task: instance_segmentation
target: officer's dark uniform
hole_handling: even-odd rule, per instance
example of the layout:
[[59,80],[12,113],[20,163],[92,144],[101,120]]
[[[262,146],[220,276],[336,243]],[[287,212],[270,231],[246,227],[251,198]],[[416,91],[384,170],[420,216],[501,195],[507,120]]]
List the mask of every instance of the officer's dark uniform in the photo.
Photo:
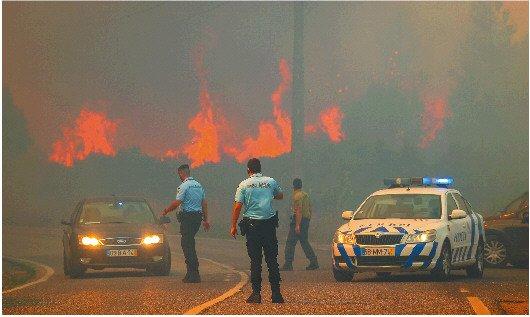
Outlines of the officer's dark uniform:
[[203,218],[202,207],[202,201],[204,200],[205,196],[204,190],[201,184],[191,177],[187,177],[177,189],[176,200],[180,200],[182,210],[179,215],[181,239],[181,245],[185,258],[187,269],[186,279],[200,279],[198,270],[199,264],[195,247],[195,236],[199,229]]
[[235,201],[243,204],[245,209],[242,222],[247,224],[246,239],[247,251],[251,261],[251,280],[253,293],[259,294],[261,290],[262,253],[264,254],[269,273],[269,280],[273,296],[273,301],[279,302],[283,302],[280,292],[280,280],[279,266],[277,261],[278,249],[278,241],[276,235],[277,218],[275,210],[272,207],[272,201],[277,194],[281,193],[281,189],[273,178],[264,176],[260,173],[255,173],[245,180],[241,182],[237,189],[235,197]]

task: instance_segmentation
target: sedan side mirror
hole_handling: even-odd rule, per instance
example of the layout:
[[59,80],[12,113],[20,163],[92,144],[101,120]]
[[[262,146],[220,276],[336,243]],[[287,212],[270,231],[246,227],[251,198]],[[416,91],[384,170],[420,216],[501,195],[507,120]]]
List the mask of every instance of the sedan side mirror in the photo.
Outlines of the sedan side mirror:
[[467,215],[468,214],[464,211],[460,209],[454,209],[449,216],[449,218],[450,220],[459,219],[465,218]]
[[527,224],[529,223],[528,212],[524,212],[526,213],[523,213],[522,218],[522,222],[523,224]]
[[352,219],[353,215],[353,211],[343,211],[341,216],[343,220],[347,220],[348,221]]
[[169,217],[167,216],[163,216],[159,218],[159,223],[162,224],[170,223],[171,221]]
[[71,225],[70,221],[66,219],[63,219],[61,222],[62,225],[69,225],[67,226]]

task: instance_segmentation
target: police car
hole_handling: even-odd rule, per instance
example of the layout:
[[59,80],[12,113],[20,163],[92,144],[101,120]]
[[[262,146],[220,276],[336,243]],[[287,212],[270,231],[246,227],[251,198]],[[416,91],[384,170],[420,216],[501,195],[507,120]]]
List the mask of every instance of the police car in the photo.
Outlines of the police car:
[[450,188],[453,182],[453,178],[424,178],[393,178],[383,180],[388,189],[377,190],[365,200],[356,211],[343,211],[342,218],[349,221],[337,230],[333,239],[332,249],[334,278],[341,282],[352,281],[355,272],[376,272],[379,277],[387,276],[396,271],[412,271],[421,270],[430,271],[433,276],[440,280],[447,280],[452,269],[465,269],[470,277],[481,278],[483,274],[484,243],[485,239],[483,217],[479,214],[474,212],[468,201],[457,190]]

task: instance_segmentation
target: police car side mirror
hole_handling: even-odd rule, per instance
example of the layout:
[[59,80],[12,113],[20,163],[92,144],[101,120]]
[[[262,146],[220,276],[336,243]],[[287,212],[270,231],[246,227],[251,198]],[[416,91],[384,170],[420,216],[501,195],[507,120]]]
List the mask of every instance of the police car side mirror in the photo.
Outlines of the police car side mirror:
[[454,209],[449,216],[449,218],[450,220],[459,219],[465,218],[467,215],[465,211],[458,209]]
[[523,213],[522,218],[522,222],[523,224],[527,224],[529,223],[528,212],[524,212],[526,213]]
[[159,223],[162,224],[170,223],[171,221],[169,217],[167,216],[163,216],[159,218]]
[[343,220],[347,220],[348,221],[352,219],[353,215],[353,211],[343,211],[341,216]]

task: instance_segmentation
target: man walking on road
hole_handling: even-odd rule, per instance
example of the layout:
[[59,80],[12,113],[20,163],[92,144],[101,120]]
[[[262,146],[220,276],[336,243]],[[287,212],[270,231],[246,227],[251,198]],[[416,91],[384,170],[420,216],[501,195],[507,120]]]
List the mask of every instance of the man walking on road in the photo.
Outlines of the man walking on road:
[[185,258],[187,273],[182,281],[185,283],[200,283],[199,264],[195,247],[195,236],[199,229],[202,221],[203,226],[206,231],[211,227],[208,221],[208,214],[207,203],[205,199],[205,194],[202,185],[190,176],[190,170],[189,165],[185,164],[178,167],[177,172],[182,182],[177,189],[176,200],[173,201],[171,205],[162,211],[160,215],[164,216],[182,205],[182,210],[177,214],[177,218],[180,223],[181,245]]
[[308,240],[308,233],[311,214],[311,204],[308,194],[302,190],[302,180],[298,178],[293,180],[293,192],[292,207],[294,214],[291,218],[290,228],[286,242],[285,253],[285,262],[281,270],[284,271],[293,271],[292,263],[294,259],[295,247],[298,240],[299,240],[303,250],[310,263],[306,268],[306,270],[314,270],[319,268],[316,256]]
[[276,228],[278,224],[277,214],[272,205],[272,199],[283,200],[283,194],[280,187],[274,179],[261,175],[261,163],[257,158],[253,158],[248,161],[247,168],[248,178],[240,183],[236,191],[230,233],[234,238],[237,234],[237,223],[243,204],[245,208],[243,219],[240,223],[241,234],[246,236],[247,251],[251,261],[251,273],[252,293],[246,303],[261,303],[261,288],[262,254],[264,254],[268,269],[272,295],[271,299],[273,303],[284,303],[280,290],[280,279],[279,266],[277,261],[278,249],[278,241],[276,235]]

